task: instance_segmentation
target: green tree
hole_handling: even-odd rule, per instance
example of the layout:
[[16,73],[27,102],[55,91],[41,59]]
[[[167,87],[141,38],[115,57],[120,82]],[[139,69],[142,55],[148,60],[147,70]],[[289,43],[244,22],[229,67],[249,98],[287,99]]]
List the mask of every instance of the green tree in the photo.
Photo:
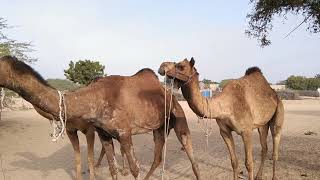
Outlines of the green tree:
[[311,78],[309,78],[301,76],[290,76],[286,81],[286,86],[291,89],[298,90],[317,90],[320,86],[320,78],[315,78],[317,77]]
[[226,86],[229,81],[234,80],[232,79],[224,79],[226,80],[222,80],[219,85],[220,88],[222,89]]
[[62,90],[71,90],[71,91],[76,89],[80,87],[81,87],[81,86],[75,83],[65,79],[47,79],[48,84],[55,88],[55,89]]
[[308,86],[307,78],[303,76],[290,76],[286,81],[286,87],[294,90],[306,90]]
[[249,0],[253,5],[253,11],[246,16],[249,20],[248,27],[245,33],[250,37],[257,38],[261,46],[266,46],[271,44],[271,42],[268,38],[268,34],[272,29],[272,21],[274,16],[277,15],[281,16],[286,20],[286,15],[290,12],[296,15],[302,15],[304,18],[303,22],[295,28],[298,28],[301,24],[305,23],[309,24],[307,29],[313,33],[320,33],[320,0]]
[[100,63],[96,61],[86,60],[79,60],[79,61],[75,63],[72,61],[70,61],[68,69],[64,70],[64,74],[66,77],[68,79],[73,82],[80,84],[85,85],[89,84],[91,81],[97,77],[101,77],[104,76],[104,72],[105,66],[101,65]]
[[318,78],[308,78],[307,81],[307,90],[313,90],[313,91],[317,90],[320,86],[320,79]]
[[4,19],[0,17],[0,57],[7,55],[11,55],[16,57],[20,60],[26,62],[33,62],[37,60],[38,59],[29,56],[29,53],[33,51],[32,46],[30,42],[19,42],[8,37],[3,31],[11,28],[13,27],[8,26],[7,21]]

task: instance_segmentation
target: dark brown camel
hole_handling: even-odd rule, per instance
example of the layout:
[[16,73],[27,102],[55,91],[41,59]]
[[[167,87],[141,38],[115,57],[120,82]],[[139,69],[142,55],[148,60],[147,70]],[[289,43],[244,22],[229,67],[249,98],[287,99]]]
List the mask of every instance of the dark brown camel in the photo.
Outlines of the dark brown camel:
[[[115,164],[115,158],[112,137],[118,140],[126,155],[131,172],[136,180],[139,176],[139,165],[135,156],[131,136],[134,135],[153,131],[155,144],[154,161],[145,179],[148,179],[161,162],[164,139],[164,122],[165,118],[164,109],[166,103],[169,108],[169,100],[165,102],[164,96],[166,92],[169,98],[169,92],[165,91],[154,72],[148,69],[144,69],[132,76],[111,76],[97,80],[89,86],[81,88],[73,92],[69,92],[64,95],[67,108],[67,123],[74,124],[81,124],[85,122],[92,124],[96,129],[105,149],[111,173],[113,179],[117,179],[117,168]],[[43,111],[53,115],[57,120],[59,112],[58,101],[59,103],[59,96],[56,90],[48,85],[39,74],[34,71],[31,67],[13,57],[8,56],[0,58],[0,86],[10,89],[16,92],[25,99]],[[173,110],[170,112],[171,124],[170,128],[174,129],[179,140],[182,144],[192,164],[192,168],[197,178],[200,180],[198,166],[194,158],[190,134],[184,113],[181,107],[175,98],[173,98]]]
[[[76,177],[76,179],[82,179],[81,160],[79,141],[78,137],[77,132],[80,131],[84,134],[85,134],[87,142],[87,153],[88,165],[90,173],[90,179],[94,179],[93,163],[94,159],[94,146],[95,132],[95,128],[92,124],[88,123],[84,123],[80,126],[77,123],[75,127],[71,125],[73,124],[67,123],[66,131],[70,141],[73,147],[75,155]],[[34,106],[35,110],[42,116],[47,119],[51,121],[54,120],[54,116],[50,114],[45,112],[38,108]],[[121,172],[123,175],[127,175],[128,173],[125,167],[124,154],[124,152],[121,147],[122,162],[123,168],[122,166]],[[101,150],[99,158],[97,162],[94,167],[99,167],[100,165],[105,152],[103,147],[101,147]],[[80,127],[84,128],[83,129],[79,129],[79,127]]]
[[168,62],[162,63],[158,71],[162,75],[166,75],[170,78],[175,78],[176,87],[181,87],[182,92],[190,107],[197,115],[215,119],[220,128],[220,133],[228,147],[232,165],[234,172],[234,179],[238,179],[239,171],[237,157],[235,151],[235,146],[231,131],[234,131],[242,137],[244,143],[246,156],[245,164],[248,171],[249,179],[253,179],[252,135],[252,131],[257,128],[259,132],[262,149],[261,154],[261,162],[259,170],[255,179],[262,179],[262,174],[264,162],[267,154],[267,138],[269,127],[273,138],[273,180],[276,180],[276,162],[278,159],[278,155],[281,131],[284,119],[284,113],[283,104],[262,74],[259,68],[255,67],[248,69],[243,77],[228,83],[220,94],[208,99],[204,98],[200,93],[198,72],[194,66],[195,62],[193,57],[190,62],[186,59],[178,63]]

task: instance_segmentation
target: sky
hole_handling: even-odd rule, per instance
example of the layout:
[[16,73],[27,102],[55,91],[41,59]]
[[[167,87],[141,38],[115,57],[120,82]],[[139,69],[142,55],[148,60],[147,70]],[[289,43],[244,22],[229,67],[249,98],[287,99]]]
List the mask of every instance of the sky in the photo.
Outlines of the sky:
[[259,66],[270,83],[275,83],[286,78],[291,75],[301,75],[311,77],[320,73],[320,62],[319,58],[320,42],[320,34],[310,34],[306,29],[306,25],[302,26],[287,38],[283,37],[302,21],[302,17],[289,15],[288,20],[284,21],[278,17],[273,20],[274,27],[270,37],[272,41],[271,46],[264,48],[259,47],[257,40],[248,38],[244,32],[247,26],[246,14],[252,11],[248,0],[236,1],[218,1],[214,0],[200,1],[179,0],[175,1],[164,0],[160,1],[147,0],[131,1],[118,0],[114,1],[103,1],[95,0],[87,1],[57,0],[53,1],[31,0],[27,1],[7,0],[1,0],[0,7],[0,16],[6,19],[8,23],[14,27],[7,31],[7,36],[21,41],[32,42],[36,51],[31,56],[38,58],[37,62],[31,65],[45,78],[64,78],[63,69],[67,68],[70,61],[76,61],[82,59],[87,59],[99,61],[106,66],[105,73],[109,75],[115,74],[120,75],[132,75],[139,70],[147,67],[157,71],[162,61],[179,61],[184,59],[194,57],[200,77],[217,81],[225,79],[242,77],[247,68],[253,66]]

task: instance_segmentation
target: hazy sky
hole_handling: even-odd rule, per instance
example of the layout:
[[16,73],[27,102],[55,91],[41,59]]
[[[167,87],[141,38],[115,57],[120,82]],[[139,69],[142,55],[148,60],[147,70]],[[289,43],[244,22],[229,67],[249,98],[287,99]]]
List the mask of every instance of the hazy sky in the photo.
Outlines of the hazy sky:
[[70,60],[87,59],[98,60],[106,66],[106,74],[132,75],[140,69],[146,67],[157,70],[162,61],[177,61],[194,56],[196,62],[196,66],[202,78],[207,78],[217,81],[228,78],[236,78],[242,76],[247,68],[254,65],[259,66],[269,81],[274,82],[285,79],[291,74],[309,76],[320,73],[320,34],[313,35],[306,31],[304,25],[287,38],[282,38],[301,21],[302,17],[289,16],[289,20],[284,23],[276,18],[274,22],[274,29],[271,34],[272,46],[263,49],[259,47],[255,39],[248,39],[244,33],[246,26],[246,14],[251,10],[249,0],[233,1],[163,1],[142,0],[136,1],[100,1],[96,0],[86,1],[74,1],[58,0],[47,2],[40,0],[19,1],[13,0],[1,0],[0,7],[0,16],[8,20],[8,24],[18,26],[7,33],[10,37],[23,41],[32,41],[36,50],[33,55],[40,60],[32,66],[46,78],[64,78],[63,71],[67,67]]

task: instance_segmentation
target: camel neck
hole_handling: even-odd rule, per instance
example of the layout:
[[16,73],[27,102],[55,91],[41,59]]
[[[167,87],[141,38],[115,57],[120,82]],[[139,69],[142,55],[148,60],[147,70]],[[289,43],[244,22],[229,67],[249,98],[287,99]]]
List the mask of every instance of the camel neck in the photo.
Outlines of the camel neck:
[[198,75],[195,75],[189,82],[181,87],[182,92],[184,97],[187,101],[190,107],[193,111],[196,114],[201,117],[205,117],[214,119],[218,119],[222,118],[220,101],[218,95],[217,97],[207,98],[202,96],[200,90],[199,84]]
[[51,114],[57,116],[59,112],[59,96],[58,91],[41,81],[35,77],[29,75],[23,78],[10,78],[10,79],[5,86],[7,88],[12,90],[16,92],[22,97],[33,105],[37,107],[43,111]]

